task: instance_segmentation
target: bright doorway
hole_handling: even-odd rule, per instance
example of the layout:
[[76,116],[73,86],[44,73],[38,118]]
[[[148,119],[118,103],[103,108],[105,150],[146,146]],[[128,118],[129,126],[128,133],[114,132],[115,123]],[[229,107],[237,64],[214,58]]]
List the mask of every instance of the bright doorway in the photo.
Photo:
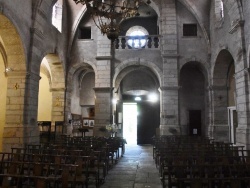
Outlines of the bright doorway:
[[126,139],[127,143],[127,144],[132,145],[137,144],[137,103],[123,103],[123,137]]

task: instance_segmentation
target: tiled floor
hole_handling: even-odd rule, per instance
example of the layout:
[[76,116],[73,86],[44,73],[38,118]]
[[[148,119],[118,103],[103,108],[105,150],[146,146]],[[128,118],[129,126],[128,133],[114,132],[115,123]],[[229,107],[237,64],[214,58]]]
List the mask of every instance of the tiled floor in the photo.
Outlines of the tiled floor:
[[110,170],[108,175],[106,178],[105,183],[100,186],[100,188],[162,188],[158,171],[155,166],[152,154],[153,149],[151,145],[145,145],[141,146],[135,145],[126,145],[126,150],[124,156],[120,158],[117,164]]

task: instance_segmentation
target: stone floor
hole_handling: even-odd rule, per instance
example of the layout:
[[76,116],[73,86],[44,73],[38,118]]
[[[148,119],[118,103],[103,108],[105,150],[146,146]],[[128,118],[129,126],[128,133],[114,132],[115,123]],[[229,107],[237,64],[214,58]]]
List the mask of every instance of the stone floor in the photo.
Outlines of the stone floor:
[[152,154],[153,148],[152,150],[152,145],[145,145],[141,146],[137,145],[126,145],[126,150],[124,156],[120,158],[117,164],[110,170],[108,175],[106,178],[105,183],[100,186],[100,188],[162,188],[162,187],[158,171],[155,165]]

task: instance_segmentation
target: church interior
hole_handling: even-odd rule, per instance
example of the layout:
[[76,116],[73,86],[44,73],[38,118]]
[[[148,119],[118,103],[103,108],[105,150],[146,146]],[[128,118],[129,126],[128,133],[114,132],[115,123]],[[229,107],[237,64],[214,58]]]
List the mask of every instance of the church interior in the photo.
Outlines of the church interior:
[[[103,183],[110,169],[123,160],[134,151],[137,157],[130,159],[138,162],[136,174],[148,184],[132,183],[132,188],[151,187],[250,187],[250,128],[250,65],[250,1],[246,0],[71,0],[0,0],[0,99],[1,103],[0,114],[0,157],[1,162],[0,185],[8,187],[49,187],[53,186],[64,187],[81,185],[89,188],[89,176],[94,176],[94,187],[113,187]],[[138,169],[144,169],[142,155],[152,155],[148,163],[152,166],[144,168],[149,171],[146,179]],[[38,168],[43,166],[41,173],[48,171],[45,178],[41,174],[23,175],[31,170]],[[69,153],[86,157],[68,158]],[[157,177],[151,173],[151,167],[156,168]],[[89,173],[83,168],[78,168],[89,165]],[[63,178],[66,173],[76,175]],[[47,176],[53,174],[60,172],[60,176]],[[71,149],[66,155],[66,147]],[[52,159],[48,154],[54,155],[52,166]],[[131,162],[122,167],[131,166]],[[124,186],[114,184],[116,188]],[[158,178],[159,182],[151,182]],[[149,152],[148,145],[152,147]]]

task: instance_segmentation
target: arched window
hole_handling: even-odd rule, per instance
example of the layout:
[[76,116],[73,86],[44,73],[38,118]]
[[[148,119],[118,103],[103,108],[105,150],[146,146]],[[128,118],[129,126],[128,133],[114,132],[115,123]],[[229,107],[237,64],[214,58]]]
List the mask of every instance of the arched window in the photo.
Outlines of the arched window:
[[220,14],[221,18],[224,18],[224,5],[222,1],[223,0],[220,0]]
[[145,36],[150,34],[148,32],[144,27],[140,26],[135,26],[131,27],[126,33],[126,36],[128,36],[132,38],[128,40],[128,45],[133,48],[141,48],[145,46],[147,41],[146,42],[146,38]]
[[53,7],[52,18],[52,23],[58,30],[59,31],[61,32],[62,28],[62,16],[63,4],[62,0],[58,0],[54,5]]
[[222,19],[223,17],[224,19],[224,5],[222,1],[223,0],[215,0],[215,10],[216,20],[218,21]]

